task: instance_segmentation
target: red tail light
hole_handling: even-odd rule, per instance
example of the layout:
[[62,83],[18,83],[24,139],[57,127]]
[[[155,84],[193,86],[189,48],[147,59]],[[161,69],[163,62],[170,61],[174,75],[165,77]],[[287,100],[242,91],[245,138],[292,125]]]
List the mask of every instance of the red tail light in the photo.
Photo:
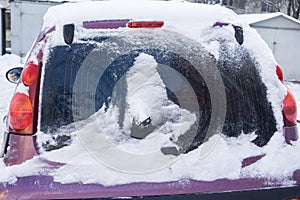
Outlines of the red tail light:
[[287,90],[287,94],[283,102],[283,107],[284,125],[287,126],[292,126],[296,125],[297,114],[297,110],[296,101],[292,93],[288,88]]
[[[40,80],[39,82],[40,73],[42,65],[40,61],[38,65],[31,61],[29,61],[25,66],[22,73],[21,80],[17,86],[16,92],[14,96],[11,101],[10,105],[8,121],[9,127],[9,132],[17,134],[29,135],[34,134],[37,130],[37,118],[38,110],[39,92],[39,88]],[[41,60],[42,50],[37,56],[38,60]],[[20,86],[24,92],[18,93]]]
[[282,83],[283,81],[283,73],[281,67],[277,65],[276,68],[276,73],[278,77],[278,78]]
[[39,69],[37,65],[32,62],[29,62],[25,68],[22,73],[22,83],[23,81],[24,85],[29,86],[33,84],[36,80],[38,76],[39,72]]
[[160,21],[155,21],[149,22],[145,21],[142,21],[138,22],[130,22],[126,25],[130,28],[159,28],[163,26],[164,24],[164,22]]
[[17,130],[21,130],[24,129],[30,125],[32,121],[33,111],[32,104],[30,99],[27,95],[19,93],[16,93],[13,98],[10,105],[9,112],[9,122],[11,127]]

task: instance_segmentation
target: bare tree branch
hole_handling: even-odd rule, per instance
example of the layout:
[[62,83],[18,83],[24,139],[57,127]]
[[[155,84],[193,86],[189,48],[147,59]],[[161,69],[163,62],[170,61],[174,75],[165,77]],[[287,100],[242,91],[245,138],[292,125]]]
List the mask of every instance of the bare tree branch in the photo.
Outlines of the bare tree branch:
[[288,1],[287,14],[287,15],[291,16],[291,14],[292,4],[290,0]]
[[[288,7],[288,14],[293,17],[297,19],[299,19],[300,9],[300,0],[287,0],[289,1],[289,5],[290,5],[292,6]],[[291,10],[292,12],[292,13],[290,12]]]
[[261,0],[262,2],[268,5],[273,7],[279,12],[281,12],[281,8],[278,1],[272,0]]
[[299,16],[300,8],[300,0],[298,0],[297,7],[297,11],[296,11],[298,14]]
[[265,3],[267,5],[271,6],[276,9],[276,10],[280,12],[282,11],[282,7],[281,3],[287,3],[287,13],[288,15],[293,17],[297,19],[299,19],[300,11],[300,0],[261,0],[261,2]]
[[294,0],[288,0],[291,2],[293,13],[295,13],[296,12]]

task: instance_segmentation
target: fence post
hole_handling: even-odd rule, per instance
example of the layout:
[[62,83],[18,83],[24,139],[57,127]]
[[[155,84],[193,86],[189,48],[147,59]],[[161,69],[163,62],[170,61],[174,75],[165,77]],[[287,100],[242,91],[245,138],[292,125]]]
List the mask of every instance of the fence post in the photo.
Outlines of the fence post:
[[5,16],[6,12],[6,9],[1,6],[1,40],[0,45],[1,43],[0,47],[1,55],[4,55],[6,52],[6,14]]

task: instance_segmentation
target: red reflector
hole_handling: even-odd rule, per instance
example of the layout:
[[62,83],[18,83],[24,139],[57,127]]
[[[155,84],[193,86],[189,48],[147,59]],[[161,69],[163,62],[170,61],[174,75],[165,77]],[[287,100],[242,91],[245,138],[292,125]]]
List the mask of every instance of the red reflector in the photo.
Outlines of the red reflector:
[[159,28],[163,26],[164,24],[164,22],[159,21],[151,22],[142,21],[138,22],[130,22],[126,25],[130,28]]
[[281,67],[280,68],[277,64],[276,69],[276,73],[278,77],[278,78],[282,83],[283,81],[283,73]]
[[29,126],[32,120],[33,112],[33,110],[31,102],[28,96],[24,94],[18,93],[16,93],[13,98],[10,105],[9,112],[9,122],[11,127],[17,130],[21,130],[24,129]]
[[287,94],[283,102],[283,106],[284,124],[286,126],[292,126],[296,125],[297,111],[297,107],[295,99],[292,93],[288,88],[287,90]]
[[24,85],[29,86],[33,84],[36,80],[38,76],[39,70],[38,66],[32,62],[29,62],[25,68],[22,73],[22,83],[23,81]]

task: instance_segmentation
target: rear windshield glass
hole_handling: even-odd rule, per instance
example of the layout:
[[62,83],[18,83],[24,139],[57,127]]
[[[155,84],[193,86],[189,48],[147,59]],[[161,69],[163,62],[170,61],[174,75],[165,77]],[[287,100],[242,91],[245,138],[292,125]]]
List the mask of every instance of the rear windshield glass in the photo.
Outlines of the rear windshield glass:
[[[211,118],[212,110],[210,92],[203,77],[190,62],[175,52],[166,48],[127,49],[125,54],[119,54],[119,47],[107,37],[98,36],[93,38],[85,39],[67,46],[55,46],[50,48],[47,61],[44,65],[44,76],[42,93],[41,124],[41,130],[47,134],[54,134],[60,129],[73,123],[95,117],[101,117],[99,124],[106,130],[108,124],[113,124],[115,140],[121,140],[127,137],[131,138],[142,139],[155,132],[164,133],[171,140],[179,146],[178,151],[183,153],[196,148],[205,141],[206,135]],[[212,60],[219,70],[225,86],[226,98],[226,115],[222,133],[228,136],[237,136],[242,133],[250,133],[255,132],[258,136],[254,142],[260,146],[266,144],[276,130],[276,125],[271,106],[266,97],[266,88],[261,79],[256,63],[245,49],[238,46],[233,52],[224,42],[220,47],[220,57],[217,61],[208,53],[198,58]],[[185,134],[196,131],[197,135],[191,144],[185,144]],[[66,137],[56,146],[62,146],[70,141],[70,137]],[[44,149],[49,150],[56,149],[55,145],[44,144]],[[98,45],[106,41],[109,46],[107,51],[104,46]],[[185,124],[184,128],[176,132],[179,124]],[[145,40],[151,40],[151,36],[145,36]],[[166,153],[175,153],[166,149]],[[174,42],[175,47],[181,43]],[[201,67],[210,68],[210,66],[197,66]],[[126,44],[121,48],[127,48]],[[115,53],[120,56],[114,57]]]

